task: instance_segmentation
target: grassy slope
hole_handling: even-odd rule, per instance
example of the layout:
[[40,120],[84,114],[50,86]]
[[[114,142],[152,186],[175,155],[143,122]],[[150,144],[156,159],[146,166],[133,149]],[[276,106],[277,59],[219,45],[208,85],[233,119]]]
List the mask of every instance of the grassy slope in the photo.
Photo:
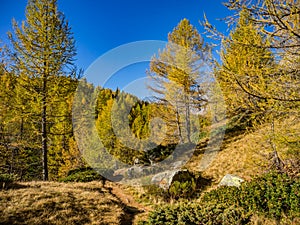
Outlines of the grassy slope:
[[141,212],[136,208],[128,201],[128,205],[124,201],[123,196],[119,197],[119,189],[115,189],[113,184],[107,184],[103,187],[100,182],[80,183],[74,183],[38,182],[29,182],[27,183],[20,183],[12,189],[0,191],[0,224],[62,224],[66,225],[71,224],[97,224],[101,225],[120,224],[131,224],[135,215]]
[[[233,174],[241,176],[245,179],[249,179],[254,176],[262,172],[258,165],[259,164],[263,164],[262,158],[260,156],[258,149],[264,149],[267,147],[263,145],[263,138],[259,132],[254,132],[254,133],[246,135],[241,134],[240,136],[232,137],[231,136],[230,140],[224,141],[219,152],[205,171],[203,171],[204,176],[212,178],[215,184],[219,182],[224,175],[228,174]],[[198,171],[197,170],[198,165],[204,154],[197,154],[197,151],[203,152],[203,149],[197,149],[195,154],[192,158],[187,166],[189,169]]]
[[[247,180],[266,171],[271,160],[267,160],[268,156],[272,151],[272,149],[269,141],[270,133],[270,125],[266,125],[252,132],[240,133],[227,133],[222,143],[220,150],[210,165],[203,173],[204,176],[212,178],[215,184],[219,183],[223,176],[227,174],[233,174],[238,175]],[[281,132],[287,138],[286,134],[292,134],[288,137],[292,140],[295,139],[299,140],[300,122],[294,118],[290,117],[276,123],[275,128],[278,135],[276,138],[277,143],[276,144],[279,156],[283,159],[287,159],[287,146],[281,143],[283,139],[280,135]],[[205,144],[203,146],[196,150],[194,155],[186,166],[192,170],[198,170],[197,167],[203,156],[203,153],[205,149]]]

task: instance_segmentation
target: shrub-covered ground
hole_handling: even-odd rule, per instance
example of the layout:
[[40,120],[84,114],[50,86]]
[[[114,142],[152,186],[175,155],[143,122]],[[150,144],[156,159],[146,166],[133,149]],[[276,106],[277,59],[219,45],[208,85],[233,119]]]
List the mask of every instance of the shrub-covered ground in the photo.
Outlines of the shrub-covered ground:
[[232,224],[295,224],[300,224],[300,179],[287,176],[289,175],[272,172],[260,177],[253,179],[252,181],[243,183],[240,188],[234,187],[220,187],[205,194],[198,200],[190,201],[183,201],[176,204],[166,204],[156,208],[149,216],[148,220],[140,223],[146,225],[154,224],[157,225],[161,224],[172,225],[178,224],[183,225],[204,225],[209,224],[213,225]]

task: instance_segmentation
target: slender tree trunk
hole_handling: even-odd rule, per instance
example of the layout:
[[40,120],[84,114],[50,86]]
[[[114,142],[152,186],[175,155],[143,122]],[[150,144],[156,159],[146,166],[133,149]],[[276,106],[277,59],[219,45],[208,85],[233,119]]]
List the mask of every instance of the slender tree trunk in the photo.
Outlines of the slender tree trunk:
[[43,180],[46,181],[48,180],[48,157],[47,138],[47,95],[46,91],[47,83],[47,79],[45,75],[44,74],[43,80],[42,95],[43,93],[42,102],[42,152],[43,170]]
[[[10,167],[9,174],[13,174],[14,168],[15,155],[13,154],[15,153],[14,149],[11,149],[11,162]],[[9,149],[7,145],[6,147],[7,153],[9,150]]]
[[23,112],[21,112],[21,117],[20,132],[20,140],[23,140],[24,129],[24,125]]
[[176,106],[176,122],[178,131],[179,139],[180,143],[183,143],[183,139],[181,130],[180,119],[178,106]]
[[186,103],[185,112],[186,110],[185,115],[186,113],[185,117],[186,115],[185,121],[186,119],[186,125],[187,139],[188,143],[191,143],[191,137],[190,139],[191,134],[190,117],[190,108],[189,99],[187,95],[185,98],[185,105]]
[[[42,146],[43,174],[43,180],[46,181],[48,180],[48,157],[47,134],[47,87],[48,67],[48,60],[49,55],[47,55],[44,59],[44,69],[42,79]],[[45,49],[47,53],[49,52],[48,39],[48,32],[46,32],[46,47]],[[46,5],[46,15],[45,20],[46,18],[46,24],[48,24],[48,14],[49,16],[48,9],[48,5]]]

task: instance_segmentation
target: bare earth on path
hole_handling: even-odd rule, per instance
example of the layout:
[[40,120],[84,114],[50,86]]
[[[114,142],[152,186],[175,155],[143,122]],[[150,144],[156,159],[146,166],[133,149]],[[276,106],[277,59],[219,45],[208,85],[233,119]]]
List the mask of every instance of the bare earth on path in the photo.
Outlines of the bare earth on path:
[[109,189],[111,194],[117,198],[123,205],[123,210],[125,213],[123,222],[122,220],[120,225],[124,225],[137,224],[140,219],[142,218],[146,218],[148,214],[148,213],[151,209],[150,207],[143,205],[135,200],[132,194],[128,193],[130,192],[124,189],[127,189],[123,187],[119,184],[109,182],[105,187]]

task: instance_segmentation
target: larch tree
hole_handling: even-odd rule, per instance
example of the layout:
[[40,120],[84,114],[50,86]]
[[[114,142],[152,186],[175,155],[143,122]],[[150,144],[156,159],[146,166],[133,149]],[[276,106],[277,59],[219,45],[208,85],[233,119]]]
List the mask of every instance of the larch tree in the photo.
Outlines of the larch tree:
[[51,141],[51,128],[57,119],[61,120],[67,116],[61,114],[55,107],[66,100],[66,93],[70,93],[70,89],[72,89],[72,84],[77,77],[73,62],[76,54],[75,47],[75,42],[72,35],[70,27],[63,14],[57,10],[57,0],[29,0],[26,9],[26,20],[22,22],[21,26],[13,19],[13,33],[9,32],[9,38],[13,47],[11,51],[12,70],[18,78],[19,89],[22,94],[23,100],[27,102],[27,107],[22,107],[26,110],[23,113],[34,127],[26,131],[33,133],[39,137],[38,147],[42,149],[42,158],[43,180],[48,180],[48,155],[49,141]]
[[15,110],[13,110],[14,102],[13,103],[14,96],[14,92],[13,92],[15,84],[15,80],[13,75],[7,71],[3,57],[2,57],[4,53],[2,48],[0,48],[1,59],[0,64],[0,163],[0,172],[9,174],[14,173],[16,169],[14,165],[15,159],[13,151],[13,143],[14,141],[12,137],[16,133],[17,127],[13,126],[14,122],[16,118]]
[[258,45],[260,46],[266,43],[266,41],[263,36],[259,33],[255,24],[251,21],[249,13],[246,11],[241,11],[240,16],[235,29],[230,32],[229,37],[223,40],[221,52],[221,65],[218,66],[216,72],[216,77],[222,89],[226,104],[228,116],[237,118],[235,120],[240,124],[246,124],[251,125],[255,118],[263,119],[266,109],[272,104],[269,99],[264,99],[251,95],[247,90],[259,90],[268,88],[268,83],[270,83],[270,78],[266,74],[270,73],[275,66],[273,54],[268,49],[262,48],[256,48],[252,46]]
[[158,103],[172,108],[165,117],[168,126],[176,127],[179,142],[183,143],[187,143],[191,142],[191,111],[199,110],[205,103],[205,95],[200,79],[203,79],[202,75],[200,71],[205,68],[209,52],[209,48],[205,45],[203,40],[195,27],[193,27],[187,19],[183,19],[168,36],[168,42],[165,48],[156,56],[152,57],[150,64],[150,70],[148,71],[148,75],[152,82],[149,88],[155,93],[155,97]]
[[[291,156],[299,162],[299,127],[300,121],[299,117],[300,93],[299,77],[300,61],[300,0],[230,0],[224,5],[229,9],[238,13],[227,18],[227,22],[232,25],[237,21],[235,15],[239,15],[238,20],[242,12],[249,15],[248,21],[255,26],[257,33],[265,37],[265,42],[252,42],[245,45],[257,52],[270,51],[273,55],[273,66],[266,65],[262,64],[260,72],[261,82],[257,81],[249,84],[240,79],[239,75],[236,71],[232,71],[231,75],[235,80],[235,85],[239,87],[244,96],[248,96],[258,102],[263,103],[264,109],[268,109],[270,126],[270,130],[267,134],[272,150],[274,165],[281,170],[283,169],[283,163],[280,159],[277,153],[278,149],[287,149],[290,153],[292,149],[295,154]],[[225,36],[207,21],[203,23],[210,37],[223,37]],[[234,59],[239,60],[239,54]],[[230,44],[234,45],[234,39]],[[244,74],[249,72],[244,70]]]
[[[230,0],[224,4],[230,10],[237,12],[237,16],[242,11],[246,12],[250,15],[250,19],[260,33],[266,36],[267,41],[260,44],[256,43],[252,43],[252,47],[258,49],[269,49],[276,56],[275,59],[277,66],[276,70],[270,71],[267,75],[272,78],[273,82],[268,89],[263,88],[259,89],[254,88],[250,89],[245,86],[241,85],[242,88],[251,95],[259,98],[270,99],[283,102],[288,102],[297,105],[300,100],[299,80],[300,50],[300,0]],[[206,20],[203,24],[208,32],[209,36],[214,38],[221,37],[225,36],[220,32]],[[227,17],[227,22],[231,24],[236,22],[236,17],[234,16]]]

